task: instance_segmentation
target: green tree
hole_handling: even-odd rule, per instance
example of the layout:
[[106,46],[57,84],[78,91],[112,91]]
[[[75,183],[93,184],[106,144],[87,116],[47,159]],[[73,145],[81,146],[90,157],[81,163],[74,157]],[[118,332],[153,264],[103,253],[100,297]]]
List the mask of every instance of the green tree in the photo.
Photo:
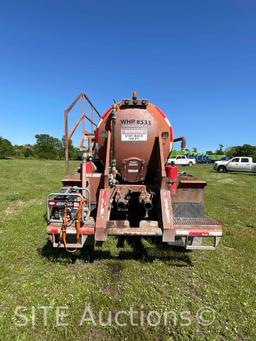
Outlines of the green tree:
[[226,152],[227,156],[231,158],[233,157],[240,156],[246,156],[255,158],[256,156],[256,146],[254,146],[247,144],[245,144],[241,146],[233,146],[227,149]]
[[33,146],[29,145],[25,145],[24,148],[23,154],[25,158],[32,157],[34,154],[33,150]]
[[62,142],[57,138],[55,138],[47,134],[36,134],[35,137],[37,141],[33,149],[36,156],[41,159],[59,159],[63,158],[63,149]]
[[24,146],[22,145],[14,145],[15,154],[15,158],[23,158],[24,156]]
[[15,153],[15,157],[18,158],[27,158],[32,157],[34,156],[33,145],[27,144],[25,145],[15,145],[14,147]]
[[9,140],[5,139],[2,137],[0,137],[0,158],[5,158],[13,156],[15,153],[15,152],[14,148],[12,144]]

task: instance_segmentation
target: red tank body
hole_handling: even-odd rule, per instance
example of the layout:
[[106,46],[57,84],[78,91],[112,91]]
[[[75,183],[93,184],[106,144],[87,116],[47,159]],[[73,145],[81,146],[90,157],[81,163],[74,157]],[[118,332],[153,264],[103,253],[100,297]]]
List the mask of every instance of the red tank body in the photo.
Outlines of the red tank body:
[[[131,106],[125,105],[125,100],[116,105],[115,117],[116,116],[114,128],[112,134],[114,138],[113,148],[117,171],[121,174],[124,166],[124,160],[133,159],[143,160],[143,175],[138,180],[153,176],[158,166],[159,161],[156,155],[157,142],[156,141],[160,135],[164,141],[163,148],[163,152],[165,160],[167,159],[171,149],[172,149],[173,135],[171,124],[165,114],[151,102],[141,106]],[[106,132],[110,129],[111,114],[113,109],[111,108],[105,112],[97,127],[96,134],[96,141],[98,144],[98,151],[99,159],[105,164],[107,141],[107,136]]]

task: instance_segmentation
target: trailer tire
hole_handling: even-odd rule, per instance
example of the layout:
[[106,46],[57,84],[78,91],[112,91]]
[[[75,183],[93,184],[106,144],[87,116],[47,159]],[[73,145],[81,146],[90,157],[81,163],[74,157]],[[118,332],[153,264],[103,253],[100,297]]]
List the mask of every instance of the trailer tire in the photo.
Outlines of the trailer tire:
[[224,166],[219,166],[217,170],[219,173],[226,173],[227,171],[226,167]]

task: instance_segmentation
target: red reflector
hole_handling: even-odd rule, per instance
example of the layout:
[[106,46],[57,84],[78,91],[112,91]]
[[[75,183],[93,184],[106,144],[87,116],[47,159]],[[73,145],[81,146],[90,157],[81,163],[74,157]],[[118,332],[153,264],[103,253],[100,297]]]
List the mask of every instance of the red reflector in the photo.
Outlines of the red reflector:
[[209,231],[206,231],[202,230],[200,231],[190,231],[189,234],[191,236],[196,236],[205,235],[209,235]]
[[50,233],[54,234],[58,234],[59,233],[59,229],[57,228],[51,228],[50,231]]
[[55,201],[51,200],[49,200],[48,203],[49,206],[55,206]]
[[81,234],[84,234],[89,235],[94,234],[94,228],[81,228],[80,231]]

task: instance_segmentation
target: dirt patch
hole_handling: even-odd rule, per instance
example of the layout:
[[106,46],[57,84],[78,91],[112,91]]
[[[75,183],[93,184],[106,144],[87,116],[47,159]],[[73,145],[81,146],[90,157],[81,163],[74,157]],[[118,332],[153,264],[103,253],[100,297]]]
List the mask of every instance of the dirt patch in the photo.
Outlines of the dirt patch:
[[234,179],[228,178],[225,178],[217,180],[219,183],[224,184],[235,184],[235,183]]
[[8,216],[14,214],[15,211],[15,207],[7,207],[4,211],[4,216]]
[[18,208],[26,207],[35,203],[41,203],[39,204],[43,203],[37,199],[33,199],[26,201],[19,199],[14,202],[5,209],[3,213],[4,213],[4,217],[9,217],[7,216],[14,215],[16,213]]
[[219,208],[229,209],[233,210],[237,210],[241,209],[241,207],[237,205],[230,204],[227,204],[223,205],[218,205]]
[[122,298],[122,294],[119,288],[116,288],[116,286],[110,285],[105,285],[103,286],[102,286],[100,290],[103,294],[108,294],[106,295],[110,296],[115,299],[120,299]]
[[27,202],[23,200],[18,200],[15,202],[15,206],[20,207],[26,206],[25,205],[29,202]]
[[108,271],[111,278],[111,282],[109,283],[105,283],[101,286],[100,291],[108,296],[110,296],[115,299],[121,299],[122,297],[122,292],[119,287],[118,283],[122,275],[122,272],[124,268],[124,264],[118,263],[112,262],[114,263],[108,263],[107,266],[107,271]]
[[108,270],[112,278],[117,279],[119,279],[121,275],[121,273],[124,267],[124,265],[119,263],[115,263],[111,264],[112,263],[108,264],[107,263]]

